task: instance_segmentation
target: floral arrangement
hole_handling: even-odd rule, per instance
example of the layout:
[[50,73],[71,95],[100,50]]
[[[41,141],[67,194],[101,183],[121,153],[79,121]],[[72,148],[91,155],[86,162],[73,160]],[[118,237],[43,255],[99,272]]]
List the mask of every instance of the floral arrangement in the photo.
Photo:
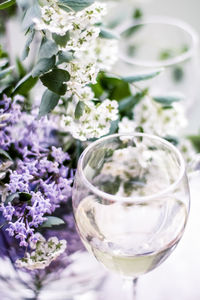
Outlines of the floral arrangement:
[[[104,18],[109,11],[109,3],[89,0],[8,0],[0,4],[1,18],[5,18],[4,12],[8,11],[7,16],[20,13],[22,28],[27,39],[21,59],[17,59],[16,66],[11,64],[11,59],[2,47],[0,53],[0,187],[1,232],[6,243],[1,248],[2,255],[10,255],[8,244],[13,247],[18,246],[13,262],[16,268],[35,272],[48,269],[54,260],[66,258],[65,268],[69,263],[69,255],[82,248],[73,221],[71,202],[71,191],[77,160],[85,146],[93,140],[105,135],[117,132],[143,131],[164,137],[178,145],[186,155],[186,160],[190,159],[192,148],[188,141],[179,142],[176,135],[186,122],[182,106],[179,98],[166,95],[154,98],[146,88],[140,89],[137,83],[158,76],[162,70],[125,77],[120,76],[113,71],[113,67],[118,60],[120,37],[112,30],[104,25]],[[41,94],[39,105],[35,94]],[[32,61],[24,66],[24,59]],[[135,13],[134,18],[141,17],[141,14]],[[34,45],[34,53],[30,54]]]

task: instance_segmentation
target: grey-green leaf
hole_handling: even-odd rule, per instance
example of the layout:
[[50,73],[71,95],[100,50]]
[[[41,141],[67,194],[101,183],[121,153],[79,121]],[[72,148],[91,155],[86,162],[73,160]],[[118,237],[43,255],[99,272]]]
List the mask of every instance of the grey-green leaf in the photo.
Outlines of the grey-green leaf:
[[151,72],[139,74],[134,75],[126,77],[121,77],[122,80],[129,83],[137,82],[145,80],[151,79],[159,75],[163,70],[164,69],[161,69]]
[[34,3],[34,4],[29,7],[26,11],[23,19],[22,26],[23,30],[27,30],[29,28],[34,25],[33,19],[36,18],[40,18],[41,12],[40,13],[40,8],[36,0]]
[[44,38],[41,43],[41,45],[39,51],[39,59],[46,58],[50,58],[54,55],[56,55],[58,51],[58,47],[56,43],[52,40],[47,40],[49,39]]
[[65,224],[65,222],[61,219],[57,217],[51,216],[47,216],[47,220],[43,223],[41,227],[50,228],[53,226],[56,226]]
[[6,199],[4,203],[6,206],[9,202],[13,202],[15,199],[19,199],[19,193],[17,192],[10,194]]
[[0,10],[6,9],[7,8],[15,4],[17,2],[14,0],[6,0],[8,1],[4,1],[4,2],[0,4]]
[[116,33],[112,31],[107,29],[101,28],[100,32],[99,37],[106,39],[119,39],[119,37]]
[[184,96],[180,95],[180,96],[167,95],[169,96],[155,96],[153,97],[154,101],[155,101],[163,105],[168,106],[175,102],[178,102],[184,99]]
[[25,47],[22,54],[22,60],[24,60],[28,57],[30,50],[30,46],[33,40],[35,33],[35,31],[32,27],[32,30],[31,28],[26,42]]
[[11,73],[11,71],[16,67],[12,66],[10,67],[9,67],[0,71],[0,79],[4,78],[5,77]]
[[50,58],[43,58],[38,61],[34,67],[32,71],[32,77],[34,78],[39,76],[47,72],[52,69],[55,65],[55,61],[56,61],[55,55]]
[[32,73],[29,73],[19,81],[15,87],[13,91],[14,96],[15,95],[18,94],[25,95],[25,97],[28,93],[33,87],[36,83],[38,79],[39,78],[33,78],[31,74]]
[[60,51],[58,54],[58,60],[57,65],[61,64],[65,62],[69,62],[74,59],[74,56],[72,52],[68,51]]
[[57,70],[56,68],[51,71],[40,77],[41,80],[43,84],[44,85],[50,90],[55,93],[59,95],[63,95],[65,94],[67,89],[67,85],[64,83],[66,82],[70,79],[70,75],[69,74],[66,70],[58,69]]
[[69,7],[75,11],[79,11],[89,6],[95,2],[95,0],[59,0],[58,3],[59,5],[60,3],[60,6],[64,8],[68,8]]
[[76,107],[75,112],[75,119],[81,119],[79,118],[83,115],[85,107],[85,103],[83,101],[79,101]]
[[42,98],[39,110],[39,118],[46,115],[52,111],[58,103],[60,97],[59,96],[59,95],[52,92],[48,90],[46,90],[43,95]]
[[12,161],[12,159],[8,153],[4,150],[0,148],[0,158],[2,156]]
[[58,35],[54,33],[53,32],[52,36],[57,45],[62,46],[60,47],[65,47],[70,38],[70,34],[69,31],[63,36]]

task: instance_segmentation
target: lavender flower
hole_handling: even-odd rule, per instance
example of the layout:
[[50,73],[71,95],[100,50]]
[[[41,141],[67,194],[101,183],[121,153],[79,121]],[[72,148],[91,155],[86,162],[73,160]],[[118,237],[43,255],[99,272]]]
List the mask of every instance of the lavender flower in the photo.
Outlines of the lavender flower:
[[[8,225],[6,229],[9,235],[14,237],[19,240],[20,246],[28,247],[28,240],[37,242],[37,228],[44,223],[47,215],[53,214],[56,209],[59,208],[61,203],[66,203],[71,196],[71,187],[73,176],[66,163],[70,160],[69,154],[63,152],[61,148],[56,148],[56,142],[52,145],[53,139],[47,139],[53,129],[52,125],[48,127],[49,123],[46,119],[40,122],[35,120],[35,116],[20,111],[20,105],[5,96],[0,103],[0,121],[2,124],[0,134],[0,140],[4,150],[8,150],[14,146],[17,157],[13,168],[9,170],[9,179],[5,184],[8,195],[12,196],[12,200],[2,202],[0,209],[4,218],[8,221]],[[50,145],[46,142],[50,140]]]

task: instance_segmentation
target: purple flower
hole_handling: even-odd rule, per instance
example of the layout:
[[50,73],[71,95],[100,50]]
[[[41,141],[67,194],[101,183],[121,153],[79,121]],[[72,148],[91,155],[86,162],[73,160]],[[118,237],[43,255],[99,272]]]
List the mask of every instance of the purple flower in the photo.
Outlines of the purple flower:
[[64,153],[61,148],[57,148],[53,146],[52,145],[52,150],[51,154],[52,156],[55,160],[57,162],[60,164],[62,164],[65,160],[69,160],[70,158],[68,154],[69,153]]

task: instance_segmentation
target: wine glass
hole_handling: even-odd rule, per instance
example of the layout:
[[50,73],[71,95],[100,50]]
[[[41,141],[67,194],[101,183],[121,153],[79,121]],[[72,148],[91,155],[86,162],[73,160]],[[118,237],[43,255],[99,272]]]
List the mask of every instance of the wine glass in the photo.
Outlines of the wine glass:
[[[163,69],[160,75],[155,78],[148,81],[148,86],[152,94],[157,96],[170,93],[172,95],[180,95],[184,96],[184,104],[189,111],[194,104],[195,100],[197,100],[199,71],[199,39],[198,35],[193,27],[181,20],[174,18],[163,16],[150,16],[137,21],[127,21],[120,25],[116,30],[120,36],[119,55],[121,59],[115,67],[114,71],[120,75],[124,76],[142,73],[150,73],[159,69]],[[146,87],[146,82],[138,82],[139,87]]]
[[[82,154],[79,160],[73,188],[73,208],[78,231],[85,246],[106,268],[117,273],[127,280],[136,283],[138,277],[154,269],[166,259],[174,249],[182,236],[188,217],[190,198],[188,182],[185,170],[185,163],[179,151],[167,141],[156,136],[139,133],[133,134],[116,134],[104,137],[90,144]],[[136,293],[132,291],[131,300]]]

